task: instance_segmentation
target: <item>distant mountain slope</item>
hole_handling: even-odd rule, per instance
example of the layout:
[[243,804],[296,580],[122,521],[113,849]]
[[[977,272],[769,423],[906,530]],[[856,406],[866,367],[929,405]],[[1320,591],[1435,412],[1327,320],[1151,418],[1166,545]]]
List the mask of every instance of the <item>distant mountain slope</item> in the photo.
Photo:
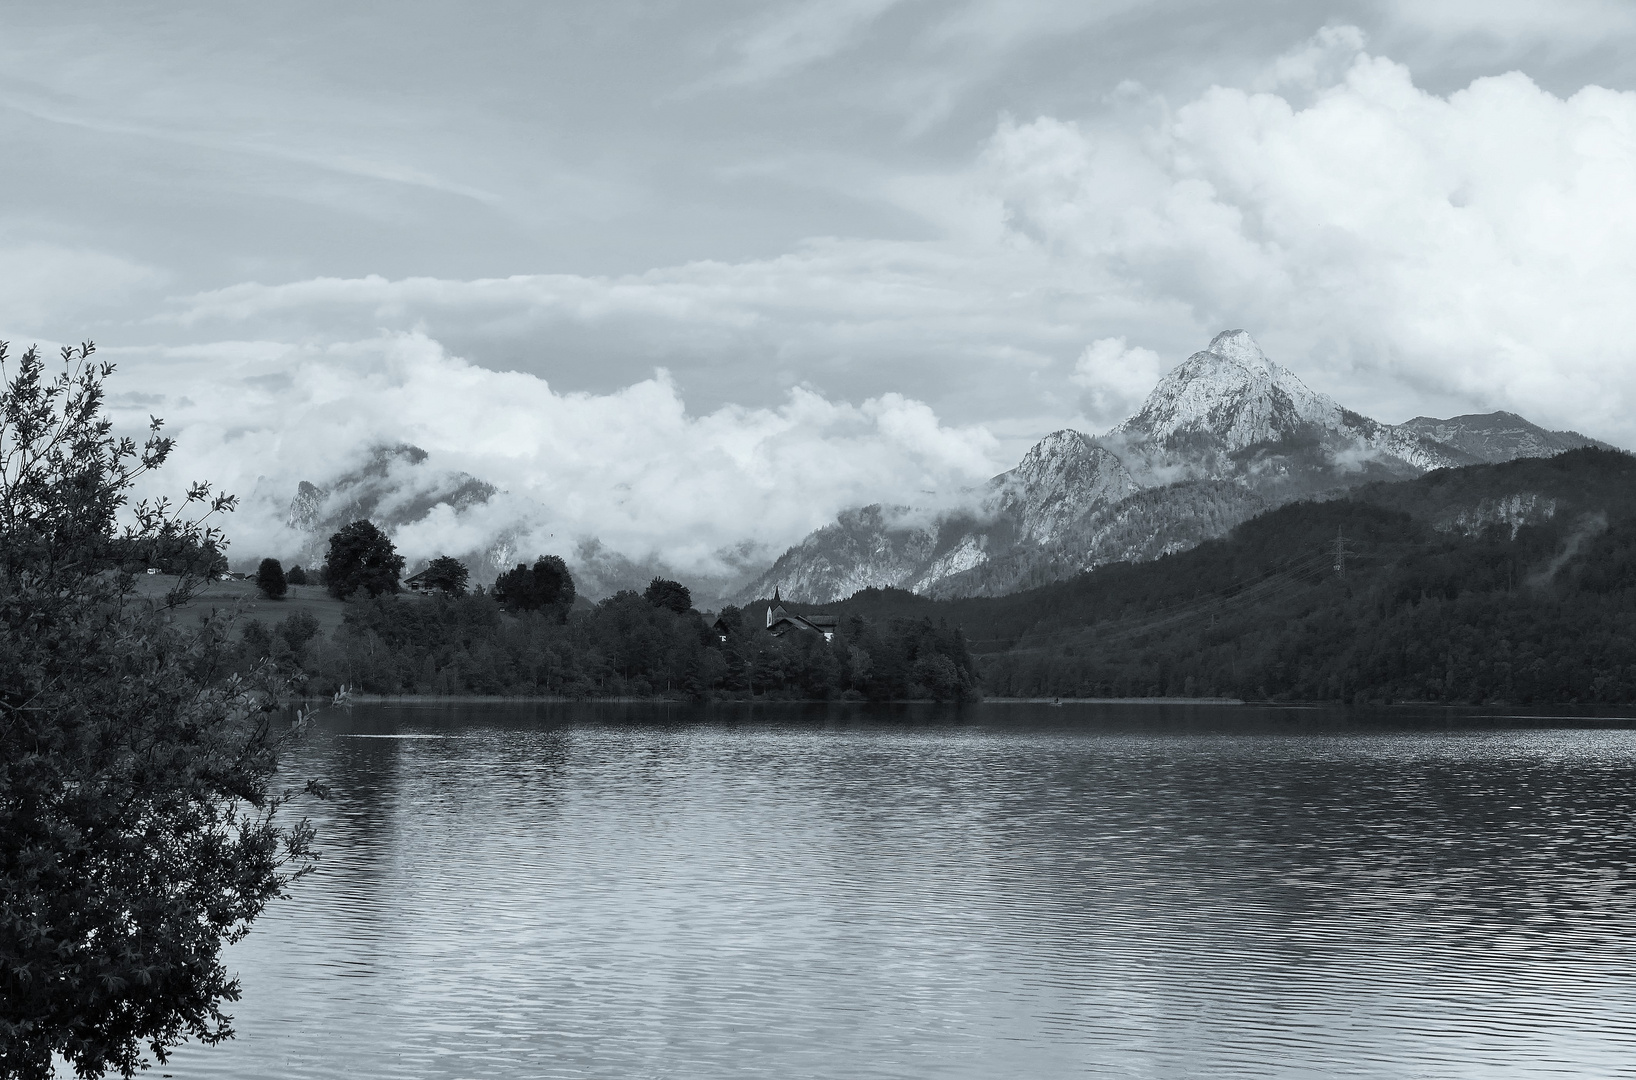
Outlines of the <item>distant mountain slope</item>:
[[[983,666],[989,692],[1005,695],[1124,696],[1166,695],[1333,700],[1549,703],[1636,701],[1636,457],[1587,448],[1556,457],[1438,472],[1419,480],[1362,489],[1336,501],[1292,504],[1248,522],[1226,537],[1162,562],[1104,568],[1068,583],[992,601],[967,600],[967,621],[940,604],[919,613],[960,626],[988,657]],[[977,604],[1007,608],[999,618],[982,619]]]
[[[441,506],[456,514],[489,502],[499,489],[466,473],[431,467],[425,450],[410,444],[375,447],[361,465],[341,474],[321,487],[303,479],[289,505],[288,526],[303,537],[295,563],[318,567],[325,558],[329,536],[353,520],[368,519],[390,535],[424,521]],[[490,552],[455,553],[482,560]],[[485,566],[477,566],[480,577]]]
[[1513,413],[1496,412],[1458,416],[1445,420],[1417,417],[1403,424],[1400,428],[1459,450],[1480,461],[1491,462],[1507,461],[1522,457],[1543,457],[1586,447],[1614,449],[1609,445],[1571,431],[1552,431],[1541,428]]
[[[322,483],[301,480],[288,505],[287,536],[296,551],[290,563],[317,568],[326,558],[329,536],[350,522],[366,518],[391,537],[408,559],[407,572],[414,572],[437,554],[453,555],[468,566],[473,584],[490,584],[498,574],[546,553],[566,558],[575,577],[578,594],[595,601],[623,589],[641,590],[655,575],[684,581],[703,604],[738,586],[764,565],[752,552],[728,550],[718,553],[723,564],[744,569],[723,577],[682,574],[655,558],[633,558],[605,546],[594,537],[556,538],[544,508],[461,471],[437,467],[425,450],[407,443],[372,448],[361,463]],[[261,555],[249,551],[245,568],[253,567]],[[263,492],[270,501],[278,493]]]
[[1333,495],[1363,484],[1416,476],[1429,470],[1551,454],[1596,443],[1570,432],[1550,432],[1505,413],[1386,425],[1342,407],[1266,357],[1247,332],[1225,331],[1162,378],[1136,413],[1100,438],[1069,430],[1054,432],[1030,449],[1018,466],[973,494],[971,508],[916,523],[907,509],[850,511],[839,522],[811,534],[735,597],[743,603],[778,589],[787,597],[821,603],[865,587],[902,588],[935,596],[998,595],[1051,581],[1109,562],[1149,559],[1187,549],[1269,508],[1316,495]]
[[1418,700],[1472,702],[1636,702],[1636,455],[1592,448],[1555,456],[1449,469],[1410,480],[1364,486],[1333,500],[1295,502],[1252,518],[1219,538],[1160,560],[1110,565],[1051,584],[1003,596],[935,600],[896,590],[870,590],[826,607],[842,617],[925,619],[958,628],[981,661],[988,692],[1006,696],[1219,696],[1346,700]]
[[774,576],[787,583],[785,590],[796,596],[831,596],[846,595],[873,584],[873,577],[883,573],[897,580],[909,576],[931,557],[936,548],[937,535],[912,518],[907,518],[909,508],[874,505],[842,512],[834,524],[819,529],[782,555],[763,577]]
[[1271,503],[1248,488],[1228,480],[1203,479],[1138,492],[1118,501],[1097,507],[1074,524],[1078,532],[1071,539],[1032,547],[1020,545],[964,570],[924,584],[918,591],[932,597],[997,596],[1062,580],[1086,569],[1084,553],[1089,548],[1099,553],[1101,562],[1145,561],[1187,549],[1265,511]]

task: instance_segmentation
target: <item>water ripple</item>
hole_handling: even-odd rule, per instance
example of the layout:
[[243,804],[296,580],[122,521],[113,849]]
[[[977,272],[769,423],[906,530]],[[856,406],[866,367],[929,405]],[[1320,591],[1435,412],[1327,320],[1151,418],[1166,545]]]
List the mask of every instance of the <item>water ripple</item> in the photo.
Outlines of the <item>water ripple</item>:
[[1005,707],[882,719],[854,712],[716,713],[703,719],[659,711],[490,706],[439,709],[367,708],[325,719],[288,771],[325,778],[337,796],[316,809],[324,864],[228,955],[246,984],[234,1043],[182,1050],[164,1070],[178,1077],[1392,1077],[1636,1076],[1636,904],[1630,857],[1636,738],[1618,729],[1360,730],[1350,717],[1202,713]]

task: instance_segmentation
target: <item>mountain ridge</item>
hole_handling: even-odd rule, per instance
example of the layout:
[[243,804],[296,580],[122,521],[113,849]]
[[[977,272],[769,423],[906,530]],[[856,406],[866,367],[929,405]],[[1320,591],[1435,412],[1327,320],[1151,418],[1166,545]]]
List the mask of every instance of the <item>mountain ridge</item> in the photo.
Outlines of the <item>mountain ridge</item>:
[[[1474,414],[1442,420],[1420,416],[1402,425],[1385,424],[1345,408],[1266,356],[1247,331],[1227,330],[1161,377],[1138,411],[1099,437],[1066,428],[1051,433],[1030,448],[1015,468],[1000,474],[974,493],[970,505],[918,523],[908,507],[870,516],[868,507],[852,511],[844,546],[830,525],[812,532],[731,599],[743,603],[774,592],[805,602],[829,602],[866,587],[900,588],[936,597],[1002,594],[1060,579],[1104,563],[1151,559],[1188,549],[1270,509],[1298,499],[1331,497],[1362,484],[1418,476],[1435,469],[1542,456],[1586,446],[1610,448],[1575,432],[1551,432],[1510,413]],[[892,558],[871,557],[888,549]]]

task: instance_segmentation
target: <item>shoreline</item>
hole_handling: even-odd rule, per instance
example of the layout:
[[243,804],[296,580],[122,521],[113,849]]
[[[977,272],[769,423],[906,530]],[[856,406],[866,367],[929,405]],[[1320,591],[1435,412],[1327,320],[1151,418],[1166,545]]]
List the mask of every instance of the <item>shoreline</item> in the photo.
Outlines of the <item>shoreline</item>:
[[1094,704],[1147,705],[1243,706],[1249,703],[1245,699],[1218,697],[1135,697],[1113,698],[1013,698],[985,697],[982,702],[1002,704],[1043,704],[1047,705]]
[[[603,704],[746,705],[842,705],[897,704],[1034,704],[1039,705],[1120,704],[1228,706],[1241,706],[1248,703],[1243,699],[1227,698],[1149,697],[1137,698],[1021,698],[985,697],[976,702],[936,702],[931,699],[895,699],[877,702],[830,699],[718,699],[702,702],[694,702],[673,698],[633,696],[598,697],[474,695],[445,695],[411,694],[398,695],[352,694],[347,701],[352,704],[472,703],[477,704]],[[333,699],[326,697],[305,697],[289,699],[298,704],[334,704]]]

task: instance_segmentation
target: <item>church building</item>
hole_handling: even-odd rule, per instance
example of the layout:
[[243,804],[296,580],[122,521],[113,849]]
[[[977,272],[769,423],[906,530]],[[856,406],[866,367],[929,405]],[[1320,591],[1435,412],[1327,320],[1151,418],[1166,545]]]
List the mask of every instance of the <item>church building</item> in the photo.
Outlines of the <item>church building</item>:
[[775,586],[775,595],[767,610],[766,621],[766,631],[777,638],[796,630],[821,634],[827,642],[832,640],[838,623],[838,616],[826,613],[795,614],[784,607],[778,590]]

